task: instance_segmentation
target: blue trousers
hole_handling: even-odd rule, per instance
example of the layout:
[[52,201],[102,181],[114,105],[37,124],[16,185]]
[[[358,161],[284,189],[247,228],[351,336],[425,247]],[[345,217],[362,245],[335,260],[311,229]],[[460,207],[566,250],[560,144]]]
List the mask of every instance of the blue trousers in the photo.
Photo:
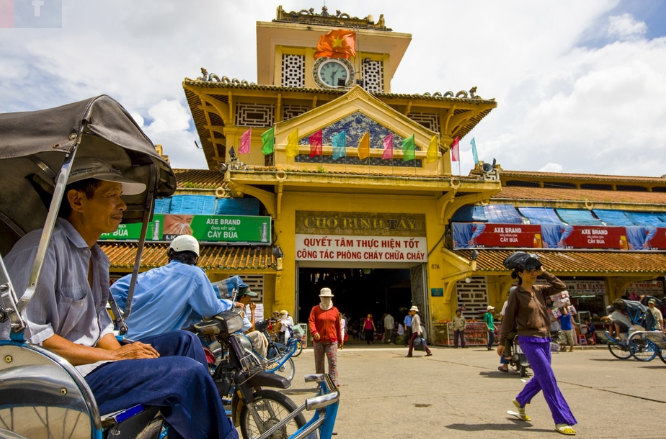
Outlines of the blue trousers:
[[527,358],[534,373],[533,377],[525,386],[516,398],[522,407],[530,402],[539,391],[543,391],[544,397],[551,411],[555,424],[562,424],[575,425],[577,422],[571,411],[558,386],[551,365],[551,354],[550,339],[546,338],[522,336],[518,336],[519,344]]
[[95,397],[100,411],[104,414],[127,408],[137,404],[160,407],[161,412],[169,426],[169,438],[205,439],[212,438],[230,439],[238,438],[238,434],[231,421],[226,415],[215,385],[209,373],[204,352],[199,340],[194,334],[184,331],[175,331],[166,334],[145,338],[140,341],[152,345],[160,354],[160,358],[152,359],[125,360],[103,364],[85,377]]

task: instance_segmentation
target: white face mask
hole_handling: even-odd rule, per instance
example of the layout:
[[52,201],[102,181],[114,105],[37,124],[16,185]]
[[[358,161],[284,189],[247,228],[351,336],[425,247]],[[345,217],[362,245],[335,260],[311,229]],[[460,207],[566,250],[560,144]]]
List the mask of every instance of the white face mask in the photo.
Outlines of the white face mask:
[[322,310],[327,310],[332,308],[332,298],[330,297],[320,297],[320,305],[319,305]]

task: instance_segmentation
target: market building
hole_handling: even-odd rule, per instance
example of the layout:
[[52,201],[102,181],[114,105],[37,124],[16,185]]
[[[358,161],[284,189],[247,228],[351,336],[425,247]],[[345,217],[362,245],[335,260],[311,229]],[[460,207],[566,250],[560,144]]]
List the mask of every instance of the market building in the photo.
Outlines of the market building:
[[[494,99],[480,98],[476,89],[403,95],[392,91],[391,82],[412,35],[391,31],[383,16],[358,18],[339,12],[285,11],[279,6],[275,20],[257,23],[257,83],[202,71],[199,77],[182,81],[209,170],[177,170],[178,194],[157,204],[141,266],[142,271],[165,263],[168,240],[180,233],[193,233],[202,243],[200,264],[214,282],[238,273],[258,292],[265,310],[287,309],[300,322],[305,320],[321,286],[332,287],[335,304],[353,320],[372,312],[378,321],[385,310],[399,320],[410,305],[419,306],[434,343],[447,343],[447,322],[462,305],[468,318],[478,318],[488,303],[500,308],[512,281],[500,262],[519,247],[538,252],[548,269],[567,281],[581,309],[593,312],[630,288],[645,288],[662,297],[666,260],[663,250],[631,250],[613,247],[544,249],[542,222],[524,215],[521,208],[551,209],[563,226],[569,225],[555,209],[588,211],[592,227],[609,228],[596,215],[597,210],[644,212],[653,221],[666,221],[666,181],[662,178],[592,176],[503,171],[499,165],[480,162],[466,177],[452,174],[452,148],[498,105]],[[102,244],[117,277],[129,271],[137,245],[126,229]],[[526,226],[525,233],[506,228],[511,237],[487,234],[470,246],[473,224]],[[454,231],[470,234],[463,246],[456,242]],[[487,211],[501,216],[489,220]]]

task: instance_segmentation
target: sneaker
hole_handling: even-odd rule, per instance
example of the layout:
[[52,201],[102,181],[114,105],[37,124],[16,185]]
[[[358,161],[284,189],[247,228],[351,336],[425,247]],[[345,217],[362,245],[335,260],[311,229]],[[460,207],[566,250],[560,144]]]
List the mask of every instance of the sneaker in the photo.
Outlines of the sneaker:
[[428,356],[432,356],[432,354],[433,353],[429,352],[425,355]]
[[529,421],[532,419],[526,414],[525,410],[525,406],[521,407],[519,402],[515,399],[512,401],[514,405],[518,410],[518,414],[520,419],[524,421]]

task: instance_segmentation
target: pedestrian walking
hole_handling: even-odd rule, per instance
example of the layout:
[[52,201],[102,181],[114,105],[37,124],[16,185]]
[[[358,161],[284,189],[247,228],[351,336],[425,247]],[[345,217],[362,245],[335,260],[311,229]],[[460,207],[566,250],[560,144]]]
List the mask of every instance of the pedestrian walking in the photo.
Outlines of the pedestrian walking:
[[404,334],[404,345],[406,346],[408,345],[411,338],[412,330],[412,318],[409,311],[408,312],[406,316],[405,316],[403,320]]
[[[517,417],[528,422],[530,418],[525,411],[525,407],[539,391],[543,391],[544,397],[549,407],[558,432],[567,435],[576,435],[573,427],[577,422],[571,411],[558,386],[551,365],[551,347],[549,333],[550,316],[545,298],[566,289],[566,285],[558,278],[544,270],[537,255],[518,252],[505,259],[504,264],[506,268],[513,270],[511,275],[518,283],[517,287],[509,293],[508,302],[501,331],[497,352],[501,357],[504,352],[504,343],[515,322],[519,344],[531,366],[534,375],[512,402],[518,410]],[[534,285],[539,275],[547,281],[548,285]]]
[[[410,338],[408,355],[407,353],[406,357],[412,357],[412,353],[415,339],[422,335],[423,329],[420,323],[420,318],[418,314],[418,306],[412,306],[409,312],[411,319],[411,326],[412,334]],[[426,356],[431,356],[432,354],[425,339],[423,337],[422,341],[424,345],[426,353]]]
[[367,344],[371,344],[374,339],[374,334],[376,330],[372,314],[368,313],[366,317],[363,321],[362,328],[363,326],[364,337],[367,343]]
[[456,315],[453,320],[454,340],[454,345],[456,349],[460,345],[464,349],[466,345],[464,333],[466,326],[466,319],[462,316],[462,312],[461,308],[456,310]]
[[336,385],[339,385],[337,363],[337,356],[338,344],[342,343],[340,314],[337,308],[333,306],[332,299],[334,296],[330,288],[322,288],[319,295],[320,303],[312,308],[309,318],[308,325],[313,338],[313,345],[316,373],[325,373],[324,357],[328,360],[328,372]]
[[485,323],[487,328],[487,350],[491,350],[494,342],[495,334],[494,318],[492,312],[495,308],[491,305],[487,305],[487,310],[483,317]]
[[395,322],[393,316],[389,313],[384,313],[384,317],[383,322],[384,326],[383,343],[391,343],[393,340],[393,333]]

